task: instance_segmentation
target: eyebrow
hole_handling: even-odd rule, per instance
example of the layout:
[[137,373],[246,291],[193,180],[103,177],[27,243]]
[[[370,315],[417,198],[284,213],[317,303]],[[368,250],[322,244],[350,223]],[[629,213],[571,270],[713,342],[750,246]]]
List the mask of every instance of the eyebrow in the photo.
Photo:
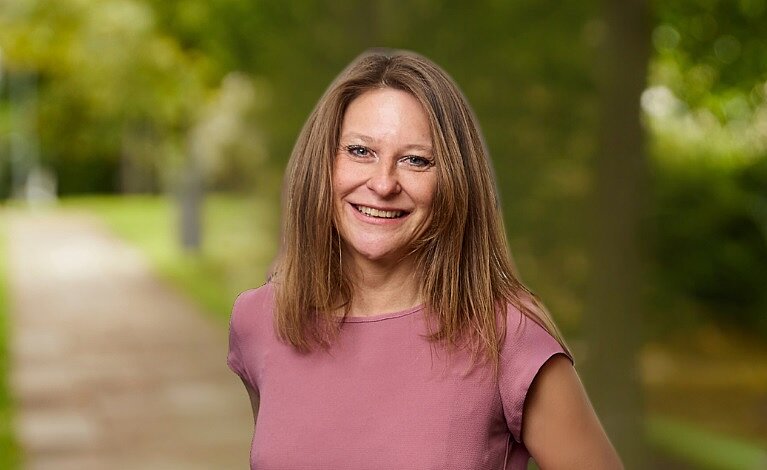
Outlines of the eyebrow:
[[[357,139],[361,140],[367,144],[375,144],[377,140],[367,135],[356,133],[348,133],[350,134],[345,134],[340,137],[340,140],[353,139]],[[414,144],[407,144],[403,147],[410,150],[419,150],[428,152],[432,152],[432,147],[428,145]]]

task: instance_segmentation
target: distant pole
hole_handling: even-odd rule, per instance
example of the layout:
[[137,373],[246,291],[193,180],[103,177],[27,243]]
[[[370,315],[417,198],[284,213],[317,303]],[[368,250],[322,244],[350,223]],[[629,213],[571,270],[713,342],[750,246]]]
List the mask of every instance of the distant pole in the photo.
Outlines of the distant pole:
[[642,338],[643,309],[642,305],[643,263],[640,247],[639,232],[646,191],[646,163],[643,132],[640,122],[640,95],[645,86],[649,53],[648,8],[645,0],[609,0],[604,3],[604,34],[598,68],[601,120],[600,143],[594,169],[593,215],[590,254],[592,265],[587,313],[583,320],[588,349],[584,362],[584,378],[594,405],[610,437],[624,461],[626,468],[647,468],[638,357]]
[[8,89],[11,127],[10,140],[11,195],[15,198],[24,198],[27,180],[31,171],[39,165],[39,138],[37,126],[38,101],[37,84],[37,76],[33,73],[19,72],[8,74]]
[[187,139],[186,157],[182,171],[179,194],[181,245],[186,252],[199,252],[202,242],[202,210],[204,194],[202,170],[199,153],[193,137],[195,131],[191,131]]

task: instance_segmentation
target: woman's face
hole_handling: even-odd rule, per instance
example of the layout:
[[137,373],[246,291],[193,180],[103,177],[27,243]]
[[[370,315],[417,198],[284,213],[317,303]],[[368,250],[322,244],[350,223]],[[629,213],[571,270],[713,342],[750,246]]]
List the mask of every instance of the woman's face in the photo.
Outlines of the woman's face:
[[344,115],[340,135],[340,146],[334,161],[333,175],[334,205],[339,233],[344,243],[345,251],[358,261],[366,260],[383,263],[399,261],[407,252],[409,245],[420,233],[428,222],[436,185],[436,177],[429,122],[425,112],[416,98],[406,92],[389,88],[382,88],[365,92],[350,103]]

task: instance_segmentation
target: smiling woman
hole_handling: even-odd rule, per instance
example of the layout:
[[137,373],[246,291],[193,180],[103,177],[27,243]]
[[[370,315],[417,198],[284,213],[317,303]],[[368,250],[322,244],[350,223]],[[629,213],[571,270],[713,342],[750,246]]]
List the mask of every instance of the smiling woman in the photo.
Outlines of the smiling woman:
[[[349,262],[348,266],[360,274],[385,266],[386,270],[415,271],[412,257],[407,257],[408,251],[428,223],[436,184],[429,121],[419,102],[410,93],[390,88],[381,88],[366,92],[350,103],[345,113],[341,129],[340,148],[333,165],[333,185],[336,227],[343,242],[342,253]],[[369,310],[362,308],[349,314],[363,315]]]
[[309,118],[294,149],[286,175],[283,245],[272,280],[262,287],[243,293],[234,304],[230,328],[229,367],[240,376],[251,398],[256,423],[250,459],[252,469],[524,469],[531,455],[542,468],[621,468],[621,464],[590,405],[559,332],[542,304],[516,277],[508,250],[489,158],[468,103],[448,75],[430,61],[413,53],[375,51],[361,55],[332,83]]

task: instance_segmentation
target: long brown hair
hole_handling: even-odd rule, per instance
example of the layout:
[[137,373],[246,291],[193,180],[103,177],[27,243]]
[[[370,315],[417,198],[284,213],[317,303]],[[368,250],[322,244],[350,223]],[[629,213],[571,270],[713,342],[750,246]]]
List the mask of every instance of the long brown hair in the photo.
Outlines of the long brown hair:
[[430,60],[411,52],[373,50],[360,55],[333,81],[309,117],[292,152],[285,178],[282,251],[276,268],[277,327],[280,337],[301,351],[308,351],[317,345],[329,346],[341,325],[335,313],[342,306],[349,307],[354,293],[353,284],[341,264],[341,241],[334,223],[332,183],[332,166],[339,144],[339,133],[346,108],[357,97],[369,90],[388,87],[408,92],[420,102],[429,119],[437,174],[436,192],[432,204],[431,221],[412,249],[431,326],[430,341],[440,341],[451,348],[469,345],[473,351],[497,365],[500,345],[505,333],[505,311],[509,303],[546,329],[566,347],[560,333],[540,300],[518,280],[508,248],[494,178],[486,149],[475,118],[465,98],[451,78]]

